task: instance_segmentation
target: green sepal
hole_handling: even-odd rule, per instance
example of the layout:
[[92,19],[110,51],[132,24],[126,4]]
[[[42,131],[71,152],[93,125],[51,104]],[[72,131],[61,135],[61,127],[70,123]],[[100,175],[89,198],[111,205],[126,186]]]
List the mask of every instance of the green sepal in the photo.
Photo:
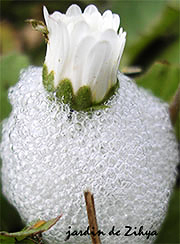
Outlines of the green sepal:
[[53,84],[54,80],[54,71],[51,71],[48,75],[48,70],[46,64],[43,64],[43,69],[42,73],[43,83],[44,86],[47,91],[52,92],[54,91],[54,82]]
[[[55,92],[55,94],[59,101],[69,105],[73,110],[82,111],[92,111],[105,109],[110,107],[104,104],[104,103],[114,95],[116,91],[119,87],[119,82],[117,81],[115,85],[112,87],[110,89],[105,96],[104,99],[99,102],[92,102],[92,95],[91,88],[88,86],[84,86],[80,87],[75,96],[74,93],[71,81],[69,79],[65,79],[61,81],[56,89],[54,87],[54,83],[53,85],[54,79],[54,73],[52,70],[48,75],[48,70],[46,65],[44,63],[43,68],[43,84],[46,90],[50,92],[50,93]],[[50,96],[51,100],[54,100],[51,98]]]
[[81,86],[77,92],[77,94],[74,98],[73,103],[73,107],[71,108],[74,108],[76,110],[83,110],[88,108],[92,106],[92,93],[90,87],[86,86],[83,86],[82,88]]
[[56,90],[56,95],[59,100],[65,104],[67,104],[72,105],[73,95],[73,90],[71,81],[69,79],[65,79],[61,81],[58,86]]

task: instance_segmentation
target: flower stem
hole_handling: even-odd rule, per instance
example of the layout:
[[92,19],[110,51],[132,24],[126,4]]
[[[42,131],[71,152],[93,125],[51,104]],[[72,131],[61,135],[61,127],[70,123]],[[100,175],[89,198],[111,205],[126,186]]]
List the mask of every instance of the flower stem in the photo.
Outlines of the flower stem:
[[180,110],[180,84],[176,92],[176,93],[173,98],[170,104],[169,109],[170,116],[172,124],[175,125],[176,121],[178,117],[178,114]]
[[96,216],[94,200],[93,194],[91,194],[91,192],[87,190],[88,191],[84,191],[84,195],[86,203],[86,207],[88,218],[89,225],[90,231],[92,242],[92,244],[101,244],[100,238],[98,234],[98,228]]

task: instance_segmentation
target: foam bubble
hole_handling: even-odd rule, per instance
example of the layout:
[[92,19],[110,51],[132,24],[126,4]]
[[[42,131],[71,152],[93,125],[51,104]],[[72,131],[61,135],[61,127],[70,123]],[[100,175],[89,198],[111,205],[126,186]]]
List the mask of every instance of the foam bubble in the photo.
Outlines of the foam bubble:
[[[111,230],[113,225],[122,230],[122,235],[114,237],[108,235],[101,237],[102,243],[106,244],[129,243],[153,243],[154,237],[147,239],[143,236],[129,237],[124,237],[125,225],[129,225],[133,227],[143,225],[145,230],[158,230],[165,216],[169,198],[175,180],[176,168],[178,161],[178,152],[177,145],[168,114],[168,106],[144,90],[139,88],[126,76],[119,73],[120,87],[116,95],[107,102],[110,108],[90,113],[71,111],[67,105],[61,105],[49,98],[42,84],[42,68],[30,67],[21,74],[20,81],[9,90],[9,98],[13,108],[9,118],[4,121],[2,132],[1,154],[2,160],[2,172],[3,192],[9,200],[18,210],[23,220],[28,222],[38,218],[47,219],[53,218],[62,213],[63,217],[54,227],[44,234],[44,238],[50,243],[63,243],[69,226],[74,230],[86,230],[88,223],[83,193],[84,189],[90,189],[94,195],[99,228],[107,233]],[[86,237],[72,237],[68,243],[91,243],[90,238]]]

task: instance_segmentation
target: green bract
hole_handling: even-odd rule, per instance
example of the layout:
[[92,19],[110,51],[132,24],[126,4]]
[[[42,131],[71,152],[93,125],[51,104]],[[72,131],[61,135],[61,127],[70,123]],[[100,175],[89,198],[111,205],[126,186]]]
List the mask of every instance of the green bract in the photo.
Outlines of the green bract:
[[74,102],[73,107],[77,110],[81,110],[89,108],[92,106],[92,95],[90,87],[86,86],[84,86],[80,88],[79,89],[76,96],[74,98]]
[[52,92],[54,91],[54,86],[53,82],[54,78],[54,73],[52,70],[48,75],[48,70],[46,65],[44,63],[43,68],[43,74],[42,72],[43,84],[44,86],[47,91]]
[[92,94],[91,90],[89,86],[83,86],[79,88],[76,94],[74,94],[74,93],[71,81],[68,79],[61,80],[57,88],[54,87],[54,73],[52,70],[48,75],[48,70],[46,65],[44,63],[43,68],[43,75],[42,73],[44,87],[47,91],[52,93],[55,92],[56,98],[57,96],[59,102],[66,104],[70,104],[68,105],[74,110],[78,110],[76,111],[83,110],[87,110],[85,111],[91,110],[95,110],[107,108],[108,106],[104,105],[104,103],[117,91],[115,90],[119,87],[119,83],[117,80],[117,83],[109,90],[101,102],[93,102],[92,99]]

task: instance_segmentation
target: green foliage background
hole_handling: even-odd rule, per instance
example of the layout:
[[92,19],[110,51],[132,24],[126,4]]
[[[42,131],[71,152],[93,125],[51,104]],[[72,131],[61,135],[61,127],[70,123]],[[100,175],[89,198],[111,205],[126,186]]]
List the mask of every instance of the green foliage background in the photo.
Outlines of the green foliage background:
[[[0,100],[1,107],[0,121],[7,117],[11,110],[7,96],[8,88],[13,85],[18,81],[20,70],[30,65],[42,65],[44,60],[46,46],[41,37],[37,34],[33,33],[23,20],[33,18],[43,20],[42,13],[42,6],[45,4],[51,14],[55,9],[65,13],[68,6],[76,2],[83,10],[87,4],[94,3],[102,13],[105,9],[110,9],[114,12],[119,14],[121,18],[121,25],[127,32],[127,41],[120,68],[120,70],[135,78],[137,84],[144,87],[163,100],[170,103],[178,87],[180,75],[180,37],[179,32],[180,26],[180,4],[179,0],[122,0],[110,1],[112,0],[92,1],[87,0],[77,1],[25,1],[3,0],[0,7],[1,11],[0,30]],[[171,198],[167,216],[157,239],[156,243],[168,243],[166,244],[180,243],[180,237],[179,233],[180,227],[180,214],[179,216],[180,204],[179,200],[180,194],[180,190],[178,180]],[[17,212],[7,201],[1,194],[1,219],[0,226],[1,230],[10,231],[18,231],[23,225]],[[141,73],[132,73],[129,68],[133,66],[140,67],[142,71]],[[179,141],[179,120],[175,125],[177,138]]]

